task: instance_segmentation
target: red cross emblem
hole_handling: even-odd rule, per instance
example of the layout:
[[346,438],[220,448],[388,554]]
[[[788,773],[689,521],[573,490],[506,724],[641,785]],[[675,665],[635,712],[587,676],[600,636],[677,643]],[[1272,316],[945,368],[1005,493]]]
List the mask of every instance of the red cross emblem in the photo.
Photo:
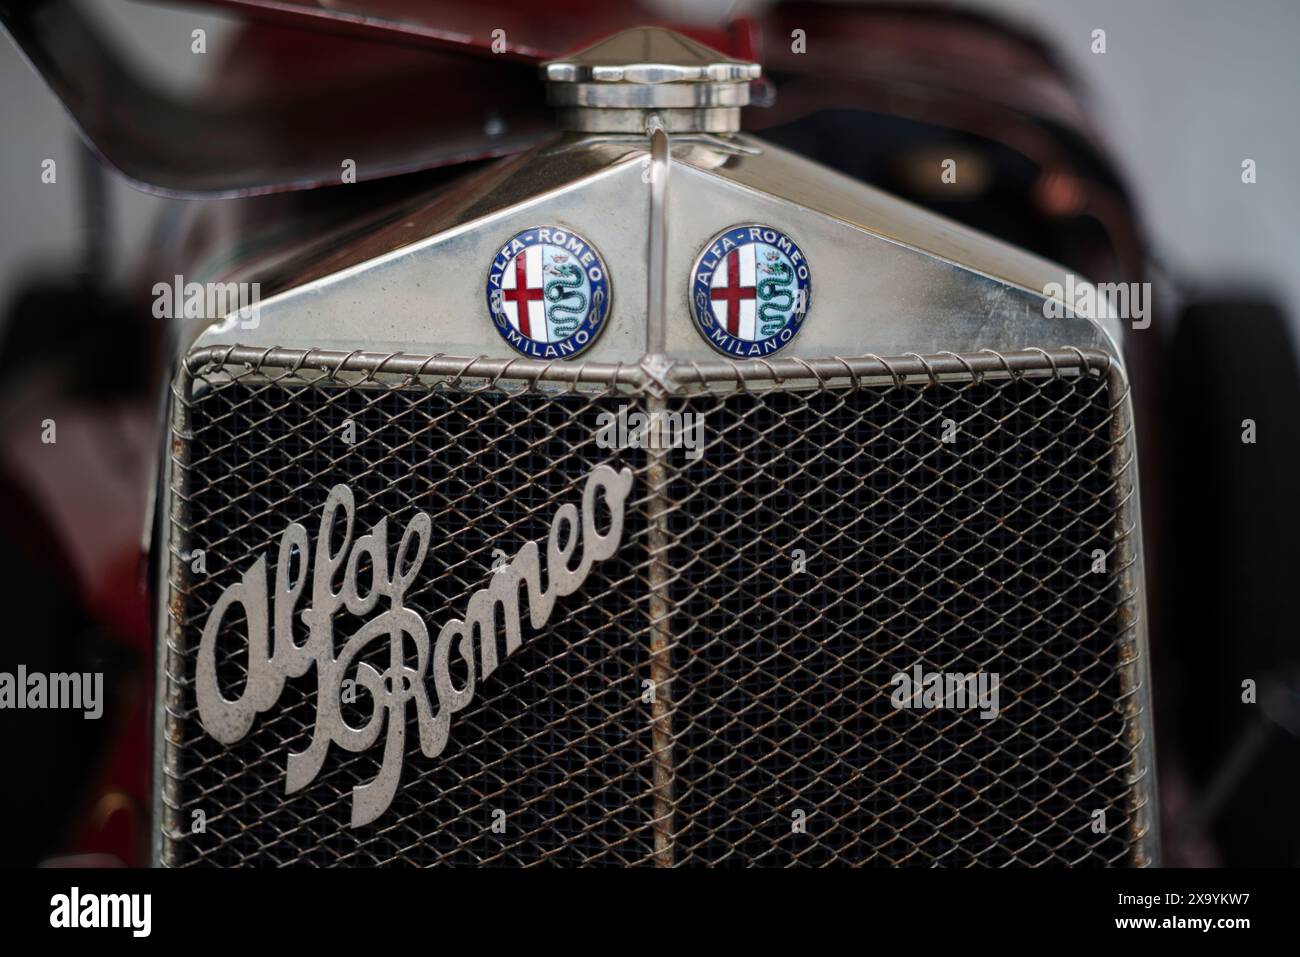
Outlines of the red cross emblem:
[[714,301],[724,301],[728,304],[726,325],[728,334],[735,336],[739,333],[740,305],[743,300],[754,300],[756,296],[755,286],[742,286],[740,276],[740,263],[739,250],[732,250],[727,257],[727,285],[710,289],[710,298]]
[[528,282],[527,259],[526,251],[519,253],[515,259],[515,288],[503,290],[504,299],[515,304],[520,334],[531,339],[529,307],[528,303],[532,301],[543,301],[543,286],[530,286]]

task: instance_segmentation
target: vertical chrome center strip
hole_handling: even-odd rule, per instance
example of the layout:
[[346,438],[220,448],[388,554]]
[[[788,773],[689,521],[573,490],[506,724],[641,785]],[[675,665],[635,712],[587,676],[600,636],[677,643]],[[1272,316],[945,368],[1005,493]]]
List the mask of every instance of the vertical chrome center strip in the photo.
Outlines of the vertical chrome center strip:
[[668,186],[671,159],[669,137],[657,115],[652,115],[646,124],[651,143],[649,162],[650,201],[648,267],[646,351],[649,356],[662,356],[665,350],[667,286],[667,232],[666,221]]
[[[674,864],[673,832],[674,776],[671,680],[670,580],[668,515],[672,507],[668,497],[669,465],[667,448],[650,448],[649,455],[647,504],[649,556],[648,569],[649,581],[651,713],[652,764],[655,862],[661,867]],[[667,367],[665,348],[667,279],[666,272],[667,244],[666,211],[670,158],[669,137],[658,117],[652,114],[646,125],[651,141],[650,168],[650,219],[648,261],[646,355],[641,365],[653,376]],[[647,397],[647,411],[653,416],[665,412],[666,404],[662,388],[650,388]]]

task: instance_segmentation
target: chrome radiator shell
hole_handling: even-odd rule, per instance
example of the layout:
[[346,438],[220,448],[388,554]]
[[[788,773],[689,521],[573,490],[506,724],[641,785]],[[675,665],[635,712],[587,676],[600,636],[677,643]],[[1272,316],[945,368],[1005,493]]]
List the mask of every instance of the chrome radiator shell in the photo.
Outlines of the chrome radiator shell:
[[[676,362],[651,372],[641,366],[218,346],[192,350],[174,380],[169,448],[156,854],[160,863],[1016,864],[1149,864],[1158,859],[1134,440],[1127,380],[1117,359],[1097,349],[1064,349],[921,356]],[[299,794],[284,795],[283,757],[302,742],[311,685],[260,718],[247,739],[227,751],[205,737],[193,706],[193,654],[207,604],[292,521],[309,521],[333,481],[358,482],[372,521],[409,507],[430,510],[443,537],[423,568],[430,627],[490,575],[494,548],[509,554],[567,496],[584,469],[608,460],[634,468],[633,525],[608,576],[573,595],[496,675],[444,755],[432,763],[408,746],[403,789],[388,814],[358,830],[345,826],[349,787],[365,775],[366,755],[332,753],[322,777]],[[942,713],[915,715],[889,709],[889,674],[914,662],[1001,668],[1012,705],[988,724]],[[679,449],[606,450],[595,447],[596,413],[621,405],[704,414],[706,453],[694,463]],[[778,570],[798,546],[815,556],[803,583]],[[944,448],[937,429],[949,417],[970,437],[968,447]],[[345,411],[362,427],[362,440],[345,449],[335,437]],[[1089,578],[1086,560],[1099,542],[1107,571]],[[189,556],[203,546],[207,571],[195,574]],[[492,831],[493,811],[505,811],[506,833]],[[204,810],[205,830],[192,832],[193,811]],[[238,653],[226,663],[238,684]]]

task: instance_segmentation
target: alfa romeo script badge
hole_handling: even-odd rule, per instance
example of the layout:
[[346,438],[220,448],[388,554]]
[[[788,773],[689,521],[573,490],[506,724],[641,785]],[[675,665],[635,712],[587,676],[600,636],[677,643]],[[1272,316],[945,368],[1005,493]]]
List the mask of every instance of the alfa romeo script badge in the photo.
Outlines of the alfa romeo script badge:
[[519,232],[505,244],[491,263],[486,286],[487,305],[496,330],[513,349],[530,358],[549,359],[574,357],[592,345],[606,323],[612,298],[607,268],[593,244],[575,232],[556,226],[538,226]]
[[800,247],[782,231],[759,223],[733,226],[714,237],[699,255],[692,270],[690,300],[693,318],[703,337],[718,350],[739,359],[768,356],[789,344],[801,327],[811,302],[811,281],[809,265]]
[[[535,630],[546,628],[558,599],[580,590],[594,565],[614,557],[622,539],[625,503],[633,485],[632,470],[600,465],[587,474],[580,505],[568,501],[555,511],[545,541],[528,541],[458,608],[439,610],[430,622],[406,604],[406,594],[419,578],[435,538],[429,513],[416,511],[402,530],[395,554],[391,551],[389,518],[381,518],[370,531],[355,538],[355,497],[348,485],[335,485],[324,501],[314,543],[305,524],[295,522],[284,528],[272,569],[261,555],[220,595],[203,627],[198,649],[194,691],[202,726],[220,744],[233,744],[249,733],[257,714],[274,709],[288,681],[314,669],[316,686],[313,734],[306,748],[287,756],[285,790],[290,795],[308,786],[322,770],[331,744],[351,753],[378,747],[383,754],[377,777],[353,788],[352,827],[373,822],[389,807],[400,782],[410,712],[414,712],[420,750],[426,758],[437,758],[449,744],[452,715],[472,705],[478,687],[524,643],[523,619]],[[228,698],[220,686],[218,662],[231,653],[230,638],[247,660],[247,679],[236,698]],[[346,720],[348,686],[365,690],[351,701],[369,707],[369,714],[359,726]],[[294,637],[295,614],[307,625],[307,638],[300,645]],[[243,642],[231,609],[242,607]],[[598,528],[598,502],[608,517],[605,530]]]

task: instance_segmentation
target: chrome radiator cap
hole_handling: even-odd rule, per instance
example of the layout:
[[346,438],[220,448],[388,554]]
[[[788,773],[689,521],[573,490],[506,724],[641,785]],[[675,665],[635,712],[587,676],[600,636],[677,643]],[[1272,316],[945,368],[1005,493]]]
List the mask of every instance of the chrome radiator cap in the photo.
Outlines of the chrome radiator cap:
[[558,121],[563,129],[582,132],[643,133],[651,113],[657,113],[662,126],[670,133],[704,132],[727,133],[740,130],[740,108],[750,103],[749,82],[761,76],[761,67],[756,63],[728,58],[704,45],[667,29],[646,27],[624,31],[565,57],[543,64],[542,75],[548,82],[548,102],[561,108]]

